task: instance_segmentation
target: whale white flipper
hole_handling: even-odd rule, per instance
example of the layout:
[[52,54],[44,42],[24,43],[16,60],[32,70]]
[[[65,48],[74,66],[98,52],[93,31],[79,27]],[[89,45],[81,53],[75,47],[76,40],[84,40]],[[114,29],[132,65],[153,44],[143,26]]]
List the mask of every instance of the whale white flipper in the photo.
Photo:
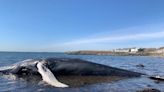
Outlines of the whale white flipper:
[[44,81],[49,84],[56,87],[67,87],[69,86],[58,81],[51,71],[46,67],[44,66],[43,62],[38,62],[37,65],[38,71],[41,75],[43,80]]

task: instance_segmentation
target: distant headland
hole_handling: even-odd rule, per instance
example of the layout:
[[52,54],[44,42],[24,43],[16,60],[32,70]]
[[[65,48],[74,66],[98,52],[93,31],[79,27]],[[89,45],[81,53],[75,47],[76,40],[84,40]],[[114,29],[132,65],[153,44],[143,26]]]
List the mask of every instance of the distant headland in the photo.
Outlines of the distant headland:
[[105,55],[120,56],[153,56],[164,57],[164,47],[156,48],[138,48],[134,47],[132,48],[122,48],[105,51],[88,50],[72,51],[65,52],[66,54],[77,55]]

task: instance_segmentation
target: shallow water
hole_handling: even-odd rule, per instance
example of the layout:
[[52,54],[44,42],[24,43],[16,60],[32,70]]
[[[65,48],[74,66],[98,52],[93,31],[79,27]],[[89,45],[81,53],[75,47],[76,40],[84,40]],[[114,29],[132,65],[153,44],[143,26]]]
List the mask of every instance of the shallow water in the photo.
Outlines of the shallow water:
[[[18,78],[16,76],[12,75],[2,75],[4,76],[0,76],[0,91],[4,91],[31,92],[41,91],[54,92],[136,92],[136,90],[139,90],[145,88],[155,88],[164,91],[164,82],[157,83],[157,82],[148,78],[144,76],[143,77],[127,79],[119,80],[119,78],[114,78],[117,80],[111,82],[109,78],[91,77],[79,77],[69,76],[65,78],[63,77],[57,78],[61,81],[63,81],[67,83],[71,83],[70,81],[72,80],[72,85],[75,87],[65,88],[56,88],[48,85],[39,80],[40,78],[35,77],[34,79],[32,76],[32,79]],[[27,59],[34,59],[52,57],[60,57],[79,58],[84,59],[93,62],[97,63],[111,66],[129,70],[138,72],[143,73],[149,75],[159,75],[164,76],[164,58],[152,57],[132,56],[106,56],[86,55],[68,55],[60,53],[25,53],[5,52],[6,53],[2,52],[0,54],[0,66],[10,65],[11,64]],[[145,66],[144,68],[135,66],[139,64],[143,64]],[[98,80],[98,82],[93,84],[93,80]],[[81,86],[77,86],[78,85],[85,84],[86,82],[86,85]],[[74,84],[77,84],[76,87]],[[104,80],[99,80],[102,79]]]

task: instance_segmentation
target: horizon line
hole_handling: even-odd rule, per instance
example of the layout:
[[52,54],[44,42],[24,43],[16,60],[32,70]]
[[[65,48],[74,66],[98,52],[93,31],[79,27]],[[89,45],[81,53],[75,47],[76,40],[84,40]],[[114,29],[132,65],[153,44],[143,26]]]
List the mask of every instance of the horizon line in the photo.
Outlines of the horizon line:
[[[82,50],[78,49],[80,50],[74,50],[60,51],[6,51],[0,50],[0,53],[6,52],[5,53],[9,52],[18,53],[62,53],[72,51],[110,51],[116,49],[120,49],[121,48],[114,48],[114,49],[104,50],[106,49],[102,50],[88,50],[82,49],[84,50],[80,49]],[[126,48],[154,48],[158,49],[164,47],[164,46],[154,47],[136,47],[132,46],[134,47],[122,47],[121,49]]]

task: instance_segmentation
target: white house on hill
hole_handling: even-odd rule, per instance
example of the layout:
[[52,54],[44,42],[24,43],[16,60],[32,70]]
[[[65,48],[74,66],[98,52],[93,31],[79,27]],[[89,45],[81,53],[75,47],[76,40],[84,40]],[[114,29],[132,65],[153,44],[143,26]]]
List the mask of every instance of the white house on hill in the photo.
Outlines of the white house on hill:
[[138,48],[125,48],[121,49],[116,49],[112,51],[114,52],[125,52],[134,53],[138,52]]
[[132,53],[134,53],[138,52],[138,48],[131,48],[130,51]]

